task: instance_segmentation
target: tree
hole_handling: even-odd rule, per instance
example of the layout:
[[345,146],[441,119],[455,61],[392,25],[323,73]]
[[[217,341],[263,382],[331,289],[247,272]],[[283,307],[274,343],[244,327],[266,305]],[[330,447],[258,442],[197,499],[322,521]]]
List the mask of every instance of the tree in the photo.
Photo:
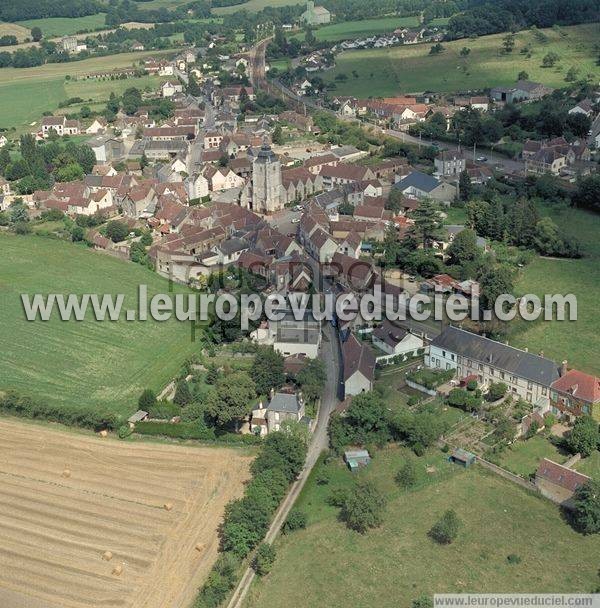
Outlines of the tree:
[[307,516],[305,512],[297,508],[292,508],[283,526],[284,533],[292,532],[293,531],[306,528],[307,522]]
[[173,398],[174,403],[182,407],[187,405],[192,402],[193,399],[188,382],[182,379],[177,382],[175,394]]
[[470,54],[471,50],[469,47],[463,47],[460,52],[460,56],[462,57],[466,57]]
[[271,389],[278,389],[284,384],[285,380],[283,356],[271,346],[261,346],[257,350],[251,370],[251,376],[256,385],[256,390],[259,395],[267,395]]
[[220,425],[225,425],[233,421],[237,421],[243,418],[251,412],[254,398],[256,397],[256,386],[254,380],[245,372],[236,372],[222,377],[216,382],[215,391],[210,393],[206,400],[207,411],[215,420]]
[[39,42],[42,38],[43,37],[42,30],[38,27],[36,26],[31,29],[31,37],[34,42]]
[[382,522],[382,516],[385,505],[385,498],[372,482],[368,481],[357,482],[344,498],[341,511],[341,517],[348,527],[360,533],[364,533],[370,528],[375,528],[380,526]]
[[362,393],[354,397],[346,413],[345,421],[353,429],[356,441],[363,444],[376,440],[380,440],[387,439],[388,433],[388,428],[385,405],[378,393],[372,392]]
[[517,81],[525,80],[529,80],[529,76],[528,72],[524,71],[520,71],[517,76]]
[[499,400],[505,396],[508,388],[506,384],[501,382],[492,382],[489,386],[488,391],[486,395],[486,401],[493,402]]
[[585,534],[596,534],[600,533],[600,481],[592,479],[585,484],[577,488],[573,497],[573,523],[578,530]]
[[416,469],[414,463],[412,459],[408,459],[401,468],[396,475],[395,479],[398,484],[402,487],[406,489],[410,488],[414,486],[417,480],[417,476]]
[[573,196],[573,200],[576,206],[594,210],[600,210],[600,174],[596,174],[581,178],[577,181],[577,190]]
[[297,381],[302,390],[305,399],[310,402],[314,402],[321,397],[327,378],[325,366],[324,362],[320,359],[310,359],[298,374]]
[[147,412],[155,405],[157,400],[154,392],[150,389],[145,389],[139,397],[138,402],[139,409],[143,410]]
[[453,265],[460,265],[477,260],[481,256],[477,243],[477,235],[473,230],[466,228],[455,236],[447,251],[448,257],[448,264]]
[[429,200],[423,200],[412,215],[414,222],[413,233],[416,239],[426,248],[430,247],[434,241],[442,238],[443,232],[438,212],[433,202]]
[[592,452],[597,449],[600,441],[599,424],[590,416],[580,416],[576,421],[567,439],[567,443],[569,450],[573,453],[580,453],[584,457],[590,456]]
[[281,145],[284,143],[283,131],[281,125],[277,125],[274,130],[272,136],[272,141],[274,144]]
[[513,51],[515,44],[515,34],[513,33],[507,33],[502,39],[502,44],[503,48],[506,53],[510,53]]
[[567,72],[565,76],[565,81],[568,82],[573,82],[576,80],[580,70],[579,68],[575,66],[571,66]]
[[459,180],[459,196],[462,201],[467,201],[471,198],[473,189],[471,179],[467,171],[465,170],[460,173]]
[[283,472],[288,482],[294,481],[302,469],[306,458],[307,448],[304,442],[299,439],[296,435],[282,432],[271,432],[265,440],[260,454],[254,461],[251,466],[253,473],[256,474],[264,470],[278,468]]
[[460,529],[461,523],[455,511],[451,509],[446,511],[440,519],[431,529],[429,533],[431,538],[440,544],[451,544],[456,538]]
[[71,229],[70,232],[71,236],[71,240],[74,242],[80,242],[84,240],[85,236],[85,231],[82,227],[75,224]]
[[219,371],[216,365],[213,363],[208,366],[205,382],[210,385],[215,385],[219,377]]
[[489,267],[485,270],[480,279],[480,302],[483,310],[493,310],[496,301],[500,295],[512,293],[513,287],[513,279],[511,269],[505,265],[497,265]]
[[431,597],[423,595],[418,598],[412,601],[412,608],[433,608],[433,601]]
[[434,45],[433,44],[430,48],[429,55],[434,55],[439,54],[445,50],[445,47],[439,42]]
[[276,553],[274,548],[272,545],[265,543],[261,543],[256,552],[253,562],[253,568],[259,576],[263,576],[269,573],[272,568],[276,557]]
[[542,67],[547,68],[552,67],[558,62],[560,58],[558,54],[552,51],[550,52],[549,52],[543,57],[542,62]]
[[6,176],[6,171],[7,167],[11,164],[11,160],[10,153],[7,147],[3,146],[0,150],[0,175]]
[[126,224],[117,220],[110,220],[106,226],[106,236],[116,243],[122,241],[128,236],[129,230]]

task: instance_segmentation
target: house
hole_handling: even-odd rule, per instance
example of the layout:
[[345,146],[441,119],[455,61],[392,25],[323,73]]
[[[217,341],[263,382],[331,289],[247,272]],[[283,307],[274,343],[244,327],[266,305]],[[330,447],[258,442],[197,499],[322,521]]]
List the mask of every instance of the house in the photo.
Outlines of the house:
[[225,136],[221,133],[213,131],[209,131],[205,133],[203,143],[205,150],[210,149],[219,148],[224,137]]
[[491,98],[496,101],[509,103],[513,103],[521,101],[534,100],[538,100],[552,93],[554,89],[547,87],[540,83],[533,82],[526,80],[520,80],[512,87],[496,87],[491,89],[490,94]]
[[134,40],[130,42],[130,47],[132,51],[142,51],[145,49],[144,45],[140,42],[136,40]]
[[8,140],[5,136],[0,134],[0,148],[4,147],[8,142]]
[[338,242],[319,226],[309,236],[305,243],[305,247],[310,256],[317,260],[320,263],[326,263],[331,261],[338,248]]
[[94,153],[97,163],[101,164],[105,164],[111,161],[122,158],[125,153],[123,140],[109,135],[99,135],[86,141],[87,145],[91,148]]
[[161,87],[161,94],[163,98],[168,98],[173,97],[176,93],[180,93],[183,91],[183,87],[181,84],[170,82],[172,81],[166,81]]
[[553,175],[558,176],[563,168],[567,167],[567,157],[564,152],[557,147],[543,147],[530,158],[525,161],[525,170],[529,173],[540,174],[549,173]]
[[317,358],[321,342],[321,322],[315,319],[311,310],[306,310],[301,318],[297,318],[291,310],[281,310],[276,312],[277,319],[270,319],[258,329],[251,333],[251,337],[260,344],[272,345],[275,350],[281,353],[285,357],[302,354],[306,357],[312,359]]
[[107,120],[101,117],[97,117],[99,118],[95,118],[91,125],[87,128],[85,132],[89,135],[97,135],[101,133],[104,133],[107,128]]
[[345,397],[358,394],[372,390],[375,370],[375,356],[369,347],[360,343],[353,333],[350,333],[345,341],[342,345],[342,357],[344,388]]
[[600,149],[600,112],[592,123],[590,131],[588,140],[588,144],[595,147],[596,149]]
[[594,111],[593,107],[594,105],[592,101],[588,98],[587,98],[577,103],[574,107],[569,110],[568,114],[572,115],[575,114],[582,114],[588,117],[593,117]]
[[470,375],[475,375],[479,384],[485,387],[494,382],[504,382],[515,397],[524,399],[529,403],[536,404],[548,401],[550,389],[553,382],[559,378],[558,367],[554,361],[543,357],[543,353],[536,355],[449,325],[441,334],[432,341],[425,357],[425,365],[431,368],[444,370],[455,369],[458,379]]
[[76,36],[65,36],[60,40],[60,45],[63,51],[67,53],[72,54],[77,52],[78,41]]
[[583,415],[588,415],[600,422],[600,378],[585,373],[575,369],[567,370],[567,362],[563,360],[560,371],[560,377],[551,384],[550,397],[551,411],[556,415],[570,419]]
[[354,231],[350,231],[341,241],[338,246],[337,253],[356,259],[360,257],[362,243],[362,239],[358,233]]
[[455,151],[443,150],[434,160],[435,174],[438,176],[459,176],[466,168],[466,159],[463,153],[459,151]]
[[416,356],[419,350],[423,348],[424,344],[423,340],[407,331],[406,329],[395,326],[389,320],[385,319],[380,327],[376,328],[371,335],[373,344],[383,351],[386,355],[397,356],[403,355]]
[[355,292],[364,292],[372,287],[377,275],[373,266],[369,261],[356,259],[348,255],[338,252],[336,252],[325,270],[329,277],[336,281],[345,288]]
[[371,460],[370,454],[367,450],[361,449],[357,449],[355,450],[348,450],[344,452],[344,460],[351,472],[355,472],[359,470],[359,468],[368,466]]
[[283,423],[287,421],[292,421],[297,422],[305,419],[305,405],[301,394],[286,393],[280,392],[272,392],[269,403],[264,408],[261,402],[258,408],[253,410],[250,425],[251,432],[261,435],[265,435],[270,432],[279,431]]
[[315,6],[314,1],[308,0],[306,10],[301,14],[300,19],[305,24],[310,26],[326,24],[330,23],[331,19],[331,12],[322,6]]
[[76,135],[80,134],[80,123],[76,120],[69,120],[64,116],[46,116],[42,119],[41,130],[42,137],[47,138],[53,130],[58,136],[71,135]]
[[320,172],[323,182],[323,189],[330,190],[340,185],[356,182],[368,181],[375,179],[375,175],[370,168],[357,165],[343,164],[339,164],[335,166],[327,165],[322,166]]
[[450,202],[457,196],[457,190],[456,186],[432,176],[418,171],[413,171],[392,186],[407,196],[418,198],[428,198],[442,202]]
[[568,508],[572,508],[572,497],[577,489],[591,480],[588,476],[548,459],[544,458],[540,462],[535,477],[535,485],[543,496]]

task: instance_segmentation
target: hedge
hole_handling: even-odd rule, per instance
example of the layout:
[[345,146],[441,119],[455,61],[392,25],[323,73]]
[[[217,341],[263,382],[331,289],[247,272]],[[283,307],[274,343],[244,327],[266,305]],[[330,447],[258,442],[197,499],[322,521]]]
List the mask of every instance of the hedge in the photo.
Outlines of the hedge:
[[174,424],[167,422],[156,422],[142,421],[135,424],[134,432],[139,434],[183,439],[210,440],[215,440],[214,430],[202,426],[197,423],[185,422]]
[[0,411],[10,415],[32,419],[37,419],[90,429],[97,431],[106,429],[111,430],[118,428],[121,422],[119,416],[111,412],[103,412],[89,408],[50,404],[38,401],[13,391],[8,391],[0,397]]

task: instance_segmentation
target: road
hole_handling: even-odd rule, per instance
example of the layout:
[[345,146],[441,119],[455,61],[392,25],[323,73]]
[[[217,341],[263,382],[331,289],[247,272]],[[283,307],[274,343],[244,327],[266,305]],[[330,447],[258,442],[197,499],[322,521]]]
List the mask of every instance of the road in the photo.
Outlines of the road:
[[[277,536],[290,511],[303,488],[322,451],[328,447],[328,439],[327,430],[329,419],[338,402],[338,390],[340,381],[341,359],[337,333],[330,323],[326,322],[323,327],[324,337],[320,357],[325,363],[327,374],[327,381],[323,394],[317,422],[310,443],[305,464],[298,478],[294,483],[278,509],[263,542],[272,544]],[[254,569],[248,567],[234,592],[227,608],[241,608],[255,575]]]

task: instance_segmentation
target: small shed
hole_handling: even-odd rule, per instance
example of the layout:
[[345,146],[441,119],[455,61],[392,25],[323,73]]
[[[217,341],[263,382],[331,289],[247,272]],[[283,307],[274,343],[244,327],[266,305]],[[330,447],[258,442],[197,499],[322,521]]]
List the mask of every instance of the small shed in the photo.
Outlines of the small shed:
[[141,410],[137,410],[133,415],[128,418],[128,422],[131,428],[132,427],[138,422],[140,422],[148,419],[149,415],[148,412]]
[[475,454],[467,451],[460,448],[456,448],[449,457],[449,461],[459,464],[466,468],[470,466],[475,462],[476,458]]
[[344,460],[349,468],[352,472],[356,472],[359,468],[367,466],[370,462],[371,458],[367,450],[349,450],[344,453]]

